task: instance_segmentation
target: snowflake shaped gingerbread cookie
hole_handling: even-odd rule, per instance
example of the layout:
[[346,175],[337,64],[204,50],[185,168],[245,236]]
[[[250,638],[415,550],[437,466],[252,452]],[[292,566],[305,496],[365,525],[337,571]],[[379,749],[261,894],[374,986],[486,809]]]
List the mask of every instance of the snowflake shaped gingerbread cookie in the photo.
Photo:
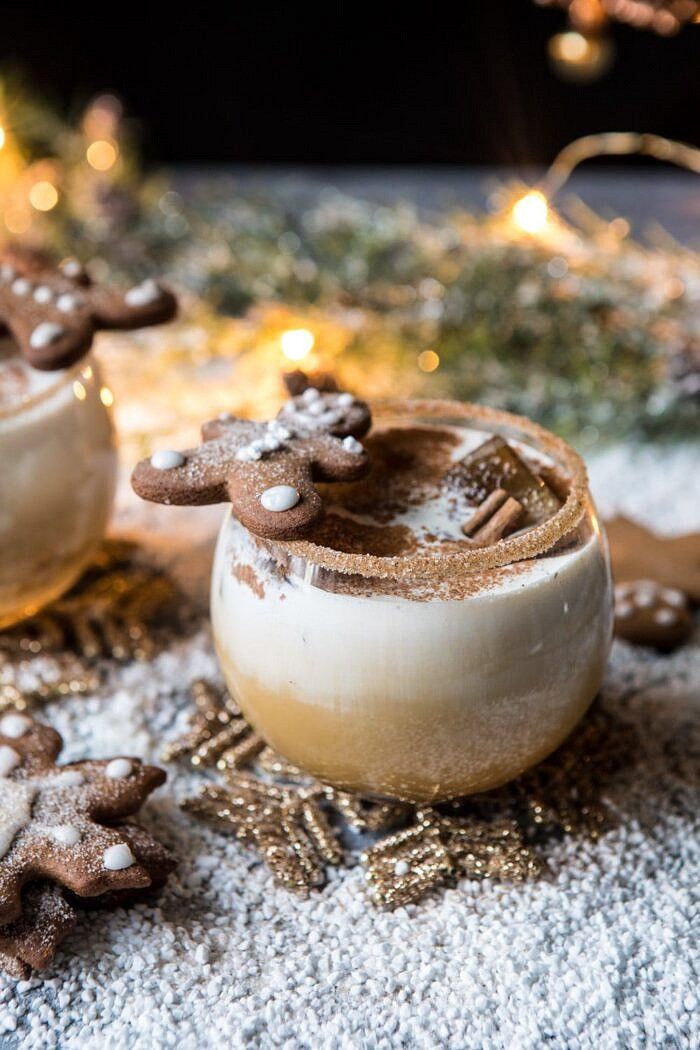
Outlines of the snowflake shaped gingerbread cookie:
[[137,494],[150,501],[180,505],[197,505],[231,501],[233,514],[254,534],[269,539],[296,539],[323,515],[323,501],[315,486],[316,482],[351,482],[363,476],[370,462],[359,439],[368,431],[372,421],[369,406],[346,392],[323,392],[311,387],[285,404],[275,419],[268,422],[250,421],[224,415],[202,427],[203,445],[183,452],[161,451],[136,466],[131,481]]
[[27,979],[33,970],[41,970],[50,964],[59,945],[76,925],[78,918],[76,904],[101,908],[126,905],[143,899],[144,895],[161,887],[176,865],[172,854],[142,828],[135,825],[126,824],[119,827],[119,832],[141,865],[147,869],[151,882],[146,890],[126,890],[111,892],[95,898],[76,898],[52,883],[47,882],[35,883],[28,887],[23,895],[21,917],[0,929],[0,967],[11,976],[20,979]]
[[131,848],[126,833],[117,827],[105,826],[135,814],[149,794],[166,779],[162,770],[122,756],[111,760],[87,760],[60,766],[54,762],[63,744],[57,732],[20,714],[6,714],[0,721],[0,927],[12,922],[21,914],[21,890],[27,883],[40,880],[51,881],[85,898],[112,892],[150,887],[153,878]]
[[34,368],[51,371],[67,367],[79,360],[89,349],[96,331],[102,329],[132,329],[160,323],[171,319],[176,314],[176,301],[172,293],[150,278],[123,293],[94,283],[80,264],[73,259],[55,267],[43,254],[9,247],[0,254],[0,325],[8,330],[25,358]]

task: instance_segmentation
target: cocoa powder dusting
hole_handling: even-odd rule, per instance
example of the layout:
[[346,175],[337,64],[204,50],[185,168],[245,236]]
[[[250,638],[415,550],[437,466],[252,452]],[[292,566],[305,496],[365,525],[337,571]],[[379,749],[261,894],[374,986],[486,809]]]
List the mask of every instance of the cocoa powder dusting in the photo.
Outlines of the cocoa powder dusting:
[[243,563],[235,563],[232,567],[232,575],[241,583],[249,588],[255,596],[262,600],[265,596],[265,588],[251,565]]

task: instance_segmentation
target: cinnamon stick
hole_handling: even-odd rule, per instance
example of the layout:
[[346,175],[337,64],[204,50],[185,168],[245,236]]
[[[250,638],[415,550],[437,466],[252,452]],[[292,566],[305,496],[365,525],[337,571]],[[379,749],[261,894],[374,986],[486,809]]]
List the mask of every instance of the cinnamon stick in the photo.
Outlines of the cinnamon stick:
[[508,497],[504,490],[497,489],[486,498],[469,521],[463,527],[463,531],[477,544],[481,546],[488,546],[498,541],[516,528],[523,515],[523,507],[521,503],[512,497]]

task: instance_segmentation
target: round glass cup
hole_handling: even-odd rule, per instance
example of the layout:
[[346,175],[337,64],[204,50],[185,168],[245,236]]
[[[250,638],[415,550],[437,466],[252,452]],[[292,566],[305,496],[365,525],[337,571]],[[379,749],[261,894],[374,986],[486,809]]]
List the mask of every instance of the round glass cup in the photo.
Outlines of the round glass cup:
[[446,401],[392,401],[373,406],[375,428],[397,425],[446,426],[496,433],[521,442],[542,456],[565,486],[561,509],[543,523],[490,546],[393,557],[342,553],[309,541],[275,542],[258,540],[227,513],[221,528],[213,569],[211,606],[215,643],[226,682],[252,724],[287,760],[326,783],[371,796],[429,803],[487,790],[509,781],[556,749],[579,721],[599,689],[608,656],[612,630],[612,597],[607,547],[588,491],[585,467],[579,456],[561,440],[526,419],[472,405]]
[[104,537],[113,502],[116,483],[117,455],[111,417],[101,398],[102,386],[99,368],[89,355],[72,368],[57,374],[56,381],[18,403],[0,408],[0,629],[31,615],[66,591],[80,576]]

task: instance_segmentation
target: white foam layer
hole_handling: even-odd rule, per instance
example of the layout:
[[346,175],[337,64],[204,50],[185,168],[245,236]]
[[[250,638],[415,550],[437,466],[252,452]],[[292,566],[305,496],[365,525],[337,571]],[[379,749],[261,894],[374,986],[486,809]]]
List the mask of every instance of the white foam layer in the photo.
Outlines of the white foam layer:
[[574,550],[493,573],[493,584],[464,599],[416,601],[409,597],[337,593],[314,586],[312,568],[301,578],[281,579],[272,562],[266,565],[255,543],[235,520],[227,518],[220,533],[212,583],[212,622],[224,673],[247,714],[273,745],[303,768],[348,787],[422,797],[480,790],[506,780],[555,747],[574,725],[599,687],[611,641],[610,575],[597,531]]

